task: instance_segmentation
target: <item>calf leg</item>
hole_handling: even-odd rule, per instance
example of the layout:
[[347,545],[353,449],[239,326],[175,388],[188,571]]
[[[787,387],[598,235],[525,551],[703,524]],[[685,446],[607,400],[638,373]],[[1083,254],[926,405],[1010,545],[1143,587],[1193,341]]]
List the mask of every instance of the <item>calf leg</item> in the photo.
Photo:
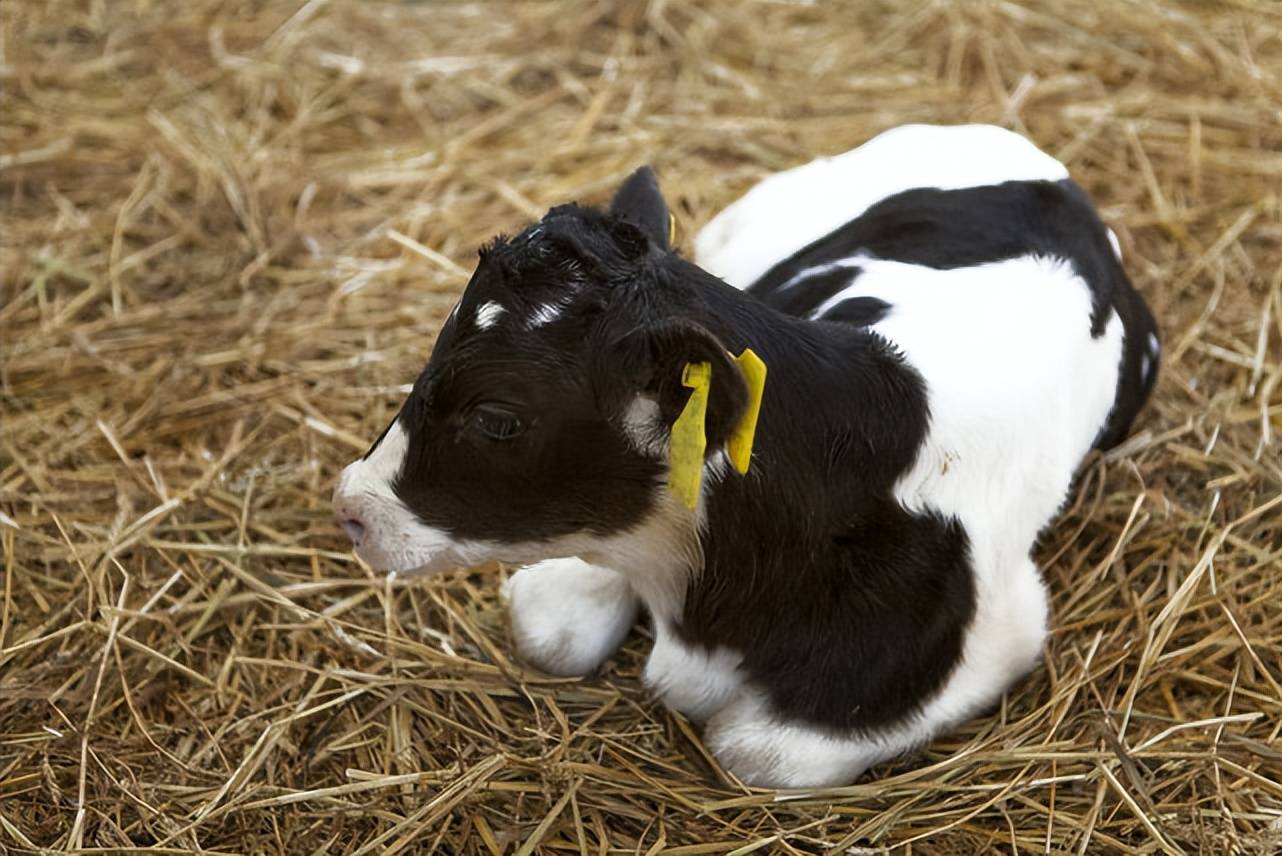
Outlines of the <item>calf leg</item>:
[[612,570],[584,562],[576,557],[544,561],[521,568],[506,581],[502,593],[508,607],[510,624],[517,651],[523,661],[551,674],[563,676],[579,676],[591,673],[619,647],[634,622],[638,599],[624,578]]
[[683,643],[671,627],[656,618],[655,623],[655,643],[644,670],[644,679],[647,686],[669,706],[696,721],[703,721],[727,703],[741,689],[743,678],[737,669],[742,657],[726,649],[711,650]]
[[754,692],[746,692],[709,719],[705,732],[705,743],[720,763],[745,783],[753,786],[775,788],[839,786],[850,784],[869,767],[917,746],[926,735],[915,733],[890,733],[883,735],[837,735],[829,731],[804,724],[780,720],[771,713],[763,698]]

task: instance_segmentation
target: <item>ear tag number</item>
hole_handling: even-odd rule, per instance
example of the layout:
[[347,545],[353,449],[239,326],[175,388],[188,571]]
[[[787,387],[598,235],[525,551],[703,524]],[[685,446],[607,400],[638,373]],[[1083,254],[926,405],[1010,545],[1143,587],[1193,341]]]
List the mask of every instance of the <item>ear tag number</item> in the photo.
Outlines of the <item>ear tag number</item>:
[[756,428],[761,406],[767,371],[766,364],[750,349],[746,349],[735,361],[744,377],[748,392],[748,401],[743,416],[731,435],[728,445],[729,457],[736,470],[742,475],[747,473],[749,469]]
[[711,368],[709,362],[687,363],[683,370],[682,385],[692,390],[684,409],[673,424],[670,439],[670,462],[668,482],[669,488],[689,509],[694,510],[697,505],[706,445],[705,419],[711,378]]

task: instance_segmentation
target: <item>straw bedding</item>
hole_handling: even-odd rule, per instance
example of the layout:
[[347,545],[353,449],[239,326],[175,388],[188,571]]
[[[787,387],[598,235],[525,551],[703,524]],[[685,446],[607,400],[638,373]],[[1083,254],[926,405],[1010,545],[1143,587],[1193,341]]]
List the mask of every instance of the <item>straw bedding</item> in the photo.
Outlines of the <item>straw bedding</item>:
[[[1282,481],[1278,453],[1282,411],[1278,5],[1265,2],[764,2],[428,3],[11,1],[0,7],[0,568],[0,852],[92,851],[558,853],[1278,853],[1282,848]],[[496,590],[507,568],[482,568],[431,579],[381,578],[352,558],[327,509],[334,474],[388,422],[464,283],[478,244],[564,200],[600,201],[637,164],[654,162],[677,212],[682,240],[763,174],[853,146],[885,127],[909,121],[992,121],[1023,131],[1064,161],[1098,201],[1165,333],[1166,359],[1157,393],[1126,446],[1089,462],[1069,508],[1038,548],[1053,593],[1055,626],[1043,666],[991,713],[845,789],[779,794],[742,788],[711,763],[694,728],[649,699],[638,678],[648,643],[642,628],[596,678],[554,681],[512,661]]]

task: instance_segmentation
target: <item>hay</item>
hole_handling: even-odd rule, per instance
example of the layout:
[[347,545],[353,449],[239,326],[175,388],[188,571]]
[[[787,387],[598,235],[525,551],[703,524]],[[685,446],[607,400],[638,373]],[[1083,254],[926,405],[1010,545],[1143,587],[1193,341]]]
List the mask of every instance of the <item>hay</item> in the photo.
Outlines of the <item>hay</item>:
[[[1282,412],[1278,5],[1269,3],[1036,2],[921,3],[437,3],[9,2],[0,7],[0,514],[0,851],[314,852],[828,852],[1276,853],[1282,846],[1282,481],[1276,437]],[[992,121],[1025,131],[1069,165],[1119,234],[1131,274],[1159,317],[1168,347],[1162,380],[1130,443],[1090,464],[1070,508],[1039,549],[1054,596],[1055,628],[1044,667],[1015,687],[998,710],[846,789],[783,794],[743,789],[714,767],[691,726],[648,698],[638,678],[648,642],[640,631],[596,679],[552,680],[512,662],[496,593],[503,568],[426,580],[382,579],[354,560],[329,517],[333,476],[392,415],[484,240],[568,199],[599,201],[636,164],[657,164],[685,237],[762,174],[852,146],[885,127],[908,121]]]

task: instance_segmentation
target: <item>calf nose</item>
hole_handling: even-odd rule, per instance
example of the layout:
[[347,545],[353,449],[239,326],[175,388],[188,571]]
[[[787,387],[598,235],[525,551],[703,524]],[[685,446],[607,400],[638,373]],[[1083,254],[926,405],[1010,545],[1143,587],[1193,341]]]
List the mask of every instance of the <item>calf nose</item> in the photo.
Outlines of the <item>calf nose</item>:
[[365,534],[366,528],[363,522],[354,517],[339,514],[338,521],[340,526],[346,533],[355,547],[360,547]]
[[366,524],[362,519],[356,498],[348,486],[349,476],[352,468],[349,466],[340,476],[339,482],[335,489],[332,499],[336,522],[345,532],[356,547],[360,547],[367,530]]

